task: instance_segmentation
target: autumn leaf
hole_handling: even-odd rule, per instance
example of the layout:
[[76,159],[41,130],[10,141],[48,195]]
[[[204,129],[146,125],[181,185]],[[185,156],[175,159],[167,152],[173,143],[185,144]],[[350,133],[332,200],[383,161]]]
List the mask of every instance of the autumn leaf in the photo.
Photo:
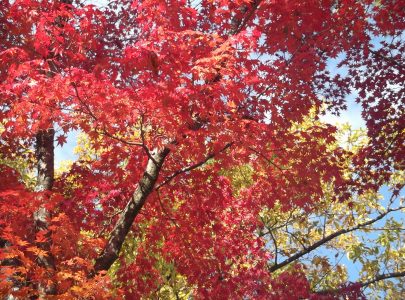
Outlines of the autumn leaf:
[[[369,1],[169,1],[111,1],[105,5],[66,0],[1,1],[0,19],[0,263],[7,270],[0,274],[0,294],[6,298],[119,299],[296,299],[340,298],[355,299],[385,295],[388,299],[401,299],[404,274],[403,227],[398,218],[403,212],[404,158],[403,97],[403,9],[398,1],[380,1],[372,6]],[[58,147],[73,147],[77,135],[77,160],[59,164]],[[357,112],[362,128],[336,125],[336,116],[349,114],[352,122]],[[349,282],[350,265],[354,260],[360,271],[355,283]]]
[[57,138],[57,145],[63,146],[67,141],[67,137],[64,135],[59,135]]

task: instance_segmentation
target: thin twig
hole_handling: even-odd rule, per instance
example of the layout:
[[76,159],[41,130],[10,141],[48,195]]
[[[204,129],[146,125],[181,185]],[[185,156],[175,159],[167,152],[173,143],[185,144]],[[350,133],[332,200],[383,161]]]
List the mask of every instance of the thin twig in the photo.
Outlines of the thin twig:
[[[372,284],[373,284],[380,281],[388,279],[405,277],[405,271],[398,271],[400,272],[385,273],[376,275],[375,277],[367,281],[362,281],[355,283],[355,284],[361,288],[365,288]],[[321,295],[326,295],[330,294],[330,295],[334,294],[338,294],[344,289],[340,288],[336,288],[338,289],[329,289],[318,291],[315,293]]]
[[[365,222],[356,225],[350,228],[344,229],[339,230],[335,232],[316,242],[302,251],[298,252],[292,256],[278,264],[274,264],[268,268],[269,272],[273,272],[297,260],[307,254],[337,237],[344,234],[360,229],[362,229],[380,220],[385,217],[389,213],[401,210],[405,208],[405,206],[399,206],[401,207],[387,209],[386,212],[380,214],[376,217]],[[391,203],[397,194],[393,194],[390,199]]]
[[201,161],[183,168],[174,172],[174,173],[169,176],[167,176],[165,180],[163,182],[156,186],[155,190],[158,190],[163,186],[167,184],[173,180],[173,179],[179,175],[193,170],[203,165],[208,161],[213,158],[218,154],[224,151],[230,147],[234,144],[234,142],[230,142],[225,145],[221,150],[216,153],[214,152],[208,155],[206,158]]
[[265,156],[264,154],[257,150],[251,147],[248,147],[248,149],[249,149],[266,160],[266,162],[267,162],[275,167],[281,171],[284,171],[288,169],[284,169],[277,165],[272,161]]

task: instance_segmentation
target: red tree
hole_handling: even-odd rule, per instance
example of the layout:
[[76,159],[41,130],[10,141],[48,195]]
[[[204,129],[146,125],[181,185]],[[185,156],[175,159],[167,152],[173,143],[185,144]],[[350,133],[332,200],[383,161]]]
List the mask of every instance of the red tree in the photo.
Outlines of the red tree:
[[[30,168],[37,168],[36,188],[24,187],[17,172],[10,167],[0,166],[0,227],[2,231],[0,292],[21,297],[52,295],[63,297],[121,297],[123,292],[131,299],[150,294],[163,280],[156,268],[157,256],[174,264],[177,271],[185,276],[199,298],[287,299],[312,297],[303,270],[284,274],[276,280],[266,265],[270,254],[256,231],[260,226],[257,216],[263,207],[271,207],[277,199],[288,209],[297,206],[310,210],[322,195],[322,182],[334,182],[337,199],[344,198],[349,192],[381,187],[394,169],[403,167],[403,53],[404,10],[402,1],[281,1],[240,0],[236,1],[111,1],[102,9],[76,1],[2,0],[0,8],[0,83],[1,161],[24,158]],[[334,142],[334,126],[315,126],[306,130],[292,130],[292,125],[301,122],[311,109],[338,112],[346,107],[345,98],[353,90],[358,91],[357,102],[361,103],[370,141],[355,160],[356,180],[344,180],[341,173],[342,149],[328,150],[326,145]],[[103,149],[95,159],[75,162],[69,172],[58,178],[54,176],[54,141],[63,145],[70,130],[79,130],[87,134],[95,150]],[[229,181],[220,175],[223,169],[248,163],[257,170],[252,186],[239,195],[233,194]],[[128,235],[140,238],[135,258],[129,262],[119,253]],[[120,288],[111,288],[106,272],[117,259],[121,263],[117,276],[123,284]],[[329,74],[328,61],[344,53],[341,65],[347,72],[347,76]],[[270,163],[263,168],[263,157]],[[374,46],[377,37],[381,45]]]

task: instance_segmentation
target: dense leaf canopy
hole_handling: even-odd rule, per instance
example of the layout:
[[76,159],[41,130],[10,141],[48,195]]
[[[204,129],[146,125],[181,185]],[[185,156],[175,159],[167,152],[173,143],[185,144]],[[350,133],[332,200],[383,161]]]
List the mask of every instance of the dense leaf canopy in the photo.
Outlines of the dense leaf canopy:
[[[0,7],[0,213],[1,247],[0,293],[25,299],[29,297],[72,299],[137,298],[254,299],[331,299],[344,295],[354,299],[362,297],[362,288],[391,277],[403,277],[405,267],[398,262],[403,252],[390,250],[402,227],[394,219],[386,224],[392,230],[376,239],[385,249],[382,255],[368,244],[360,244],[340,237],[372,225],[390,213],[402,210],[397,203],[404,180],[404,40],[405,14],[402,1],[345,0],[341,1],[227,0],[110,1],[103,7],[70,0],[2,0]],[[313,257],[310,268],[300,259],[325,243],[365,264],[367,278],[355,284],[348,283],[343,270],[336,271],[340,279],[319,275],[334,272],[327,258]],[[318,119],[321,114],[338,114],[347,107],[348,96],[360,104],[367,128],[360,132],[337,128]],[[78,160],[62,170],[54,171],[54,147],[65,144],[71,131],[82,133]],[[376,194],[383,186],[389,186],[391,198],[382,203]],[[385,273],[380,271],[378,259],[394,262]],[[339,72],[331,72],[330,63],[337,60]],[[374,266],[366,263],[370,255],[376,255]],[[324,221],[313,222],[314,215]]]

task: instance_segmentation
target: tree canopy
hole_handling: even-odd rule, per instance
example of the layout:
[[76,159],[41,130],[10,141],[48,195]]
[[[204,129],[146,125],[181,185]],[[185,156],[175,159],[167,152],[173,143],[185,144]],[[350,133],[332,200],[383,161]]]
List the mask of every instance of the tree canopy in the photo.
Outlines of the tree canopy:
[[[400,297],[404,274],[403,224],[391,216],[404,211],[401,194],[404,183],[404,40],[405,14],[402,1],[345,0],[341,1],[225,0],[108,1],[103,7],[72,0],[2,0],[0,7],[0,260],[0,294],[13,299],[41,298],[50,299],[307,299],[362,299],[366,287],[377,297],[383,289],[392,297]],[[366,127],[361,130],[333,126],[319,117],[325,114],[339,114],[346,109],[348,96],[360,104]],[[80,132],[77,161],[55,171],[55,146],[64,146],[71,131]],[[345,255],[362,265],[357,282],[350,282],[340,260]],[[331,61],[338,61],[337,73],[330,70]],[[389,191],[383,200],[379,194],[383,188]]]

